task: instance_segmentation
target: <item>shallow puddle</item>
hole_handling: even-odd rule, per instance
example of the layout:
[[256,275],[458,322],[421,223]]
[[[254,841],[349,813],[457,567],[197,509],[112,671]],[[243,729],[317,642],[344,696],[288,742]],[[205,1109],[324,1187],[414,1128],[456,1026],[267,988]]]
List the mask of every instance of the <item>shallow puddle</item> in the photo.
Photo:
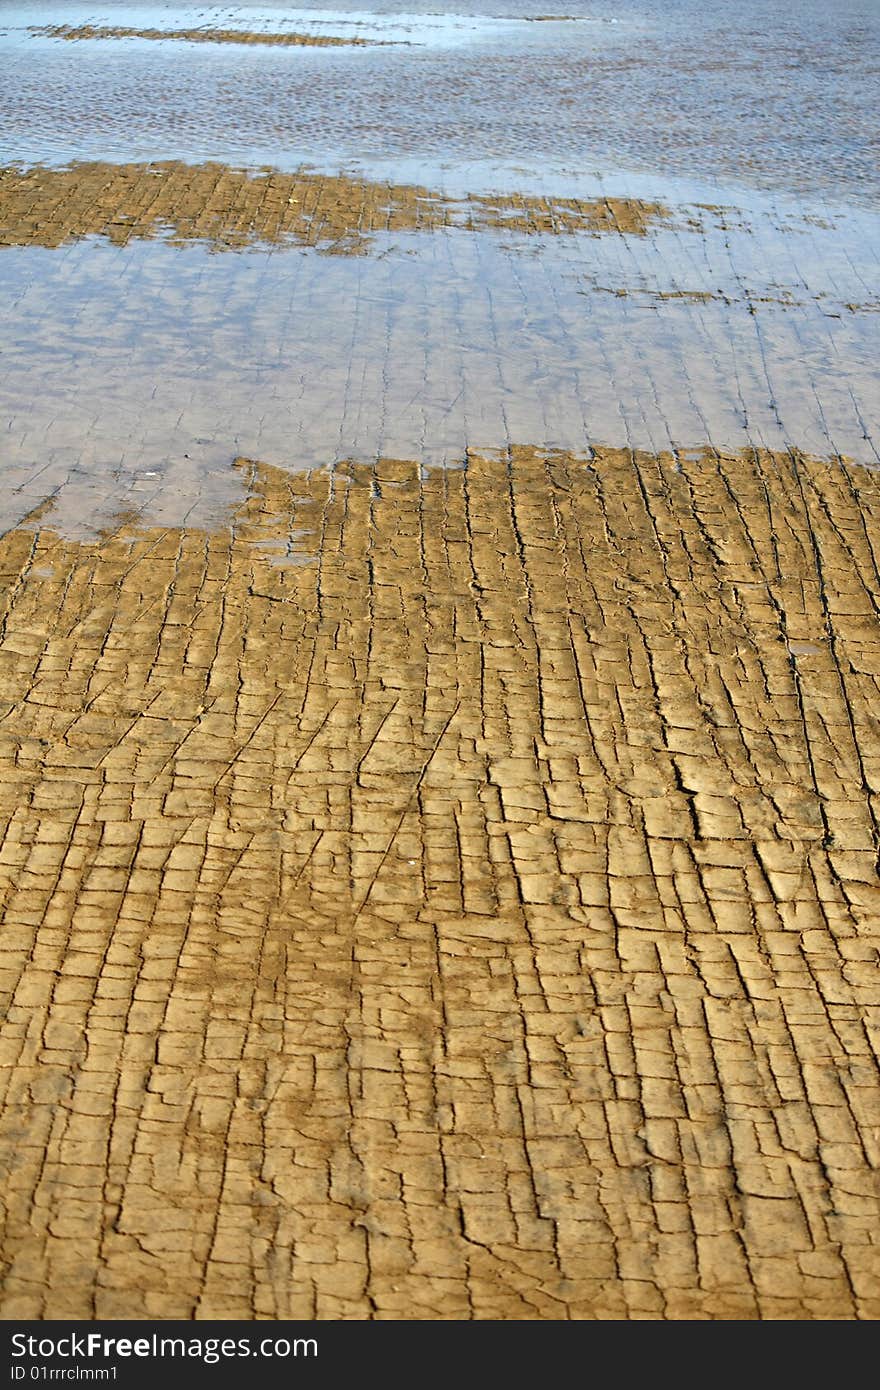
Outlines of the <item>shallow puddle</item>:
[[[101,526],[122,507],[155,521],[215,521],[229,504],[229,461],[239,452],[298,469],[387,455],[455,464],[469,447],[502,450],[515,443],[583,450],[597,443],[652,448],[787,446],[870,464],[877,462],[878,219],[869,207],[874,166],[864,157],[874,19],[859,0],[829,19],[819,4],[782,17],[757,0],[731,14],[728,5],[572,4],[548,22],[528,0],[477,0],[448,13],[419,13],[419,7],[140,6],[111,2],[96,11],[74,2],[6,5],[0,13],[1,111],[6,169],[52,168],[40,208],[0,190],[0,284],[4,351],[0,403],[4,525],[15,524],[51,495],[59,526]],[[131,161],[165,161],[176,190],[151,219],[134,171],[135,204],[106,214],[79,160],[131,172]],[[248,178],[271,182],[270,170],[288,171],[287,219],[248,212]],[[256,41],[294,35],[345,40],[342,47],[305,47]],[[613,201],[650,212],[629,220],[601,212]],[[114,36],[68,41],[46,27]],[[208,168],[221,171],[214,194],[200,193]],[[576,199],[600,217],[569,213]]]
[[876,464],[880,424],[874,380],[880,318],[869,296],[874,218],[857,211],[825,227],[766,208],[751,220],[720,210],[686,206],[640,234],[502,231],[487,218],[448,222],[424,193],[432,214],[424,229],[403,215],[403,230],[333,230],[306,248],[289,239],[235,250],[208,235],[187,241],[186,230],[114,247],[108,236],[90,236],[54,247],[6,245],[0,252],[0,293],[6,306],[4,333],[9,349],[0,388],[0,420],[5,471],[2,524],[15,525],[52,494],[56,526],[104,526],[122,509],[151,522],[209,524],[232,502],[229,463],[239,453],[293,469],[387,456],[457,464],[467,448],[505,449],[510,443],[583,450],[597,443],[655,449],[789,447]]

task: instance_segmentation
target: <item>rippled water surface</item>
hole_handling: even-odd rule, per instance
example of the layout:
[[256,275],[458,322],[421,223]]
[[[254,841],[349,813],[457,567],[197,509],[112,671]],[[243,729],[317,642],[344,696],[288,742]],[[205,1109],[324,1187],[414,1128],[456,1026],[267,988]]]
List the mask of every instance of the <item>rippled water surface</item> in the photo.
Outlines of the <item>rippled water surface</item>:
[[[73,158],[211,158],[288,167],[309,160],[332,165],[402,159],[422,161],[426,169],[463,160],[544,172],[549,165],[571,174],[649,172],[851,200],[874,198],[880,186],[876,133],[880,7],[875,0],[800,0],[787,6],[771,0],[458,0],[450,13],[436,13],[438,0],[378,0],[375,4],[213,6],[35,3],[0,3],[0,128],[7,158],[61,162]],[[32,26],[87,23],[140,28],[220,27],[270,32],[295,31],[386,40],[384,47],[307,49],[130,40],[69,42],[32,34]],[[534,22],[547,11],[572,17],[566,22]]]

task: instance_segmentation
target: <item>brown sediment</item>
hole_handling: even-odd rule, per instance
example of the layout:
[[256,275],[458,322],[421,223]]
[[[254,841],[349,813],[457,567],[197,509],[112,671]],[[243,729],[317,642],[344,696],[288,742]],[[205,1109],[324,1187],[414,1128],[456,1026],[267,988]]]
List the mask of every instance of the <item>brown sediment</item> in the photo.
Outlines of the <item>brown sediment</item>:
[[366,250],[374,232],[434,230],[445,225],[476,230],[495,228],[527,233],[615,232],[641,234],[670,215],[663,205],[624,199],[585,200],[537,198],[524,195],[472,196],[456,200],[417,186],[387,184],[313,173],[247,172],[212,163],[194,166],[172,161],[148,164],[83,163],[62,169],[0,169],[0,245],[36,245],[56,247],[80,235],[104,235],[120,246],[133,239],[165,234],[172,240],[201,239],[220,249],[291,240],[340,253]]
[[866,469],[768,453],[648,456],[600,448],[588,459],[522,448],[421,477],[415,463],[388,461],[302,476],[240,462],[252,493],[225,532],[139,528],[129,522],[91,544],[63,539],[48,517],[1,540],[0,694],[3,959],[4,1318],[877,1318],[877,1233],[880,728],[880,479]]
[[[620,298],[643,298],[655,303],[670,301],[680,301],[694,303],[720,302],[729,305],[734,303],[759,304],[772,304],[787,308],[803,307],[808,301],[795,299],[792,294],[758,295],[746,291],[740,296],[720,291],[675,289],[670,291],[637,287],[629,288],[592,284],[590,288],[592,292],[608,293]],[[871,310],[872,305],[847,304],[846,307],[854,312]],[[814,302],[823,296],[811,296]]]
[[[776,294],[758,294],[740,286],[740,292],[701,289],[695,290],[684,289],[664,290],[637,286],[628,288],[601,284],[591,281],[588,289],[577,290],[579,294],[601,293],[624,299],[631,299],[653,305],[669,302],[704,304],[715,302],[730,306],[738,304],[747,306],[752,314],[757,306],[770,305],[785,309],[803,308],[808,304],[822,304],[827,298],[826,293],[811,294],[808,299],[794,297],[796,292],[785,290]],[[853,314],[874,313],[880,309],[880,304],[870,301],[846,302],[838,307]],[[842,314],[833,307],[823,311],[830,317],[840,318]]]
[[138,29],[114,26],[83,26],[51,25],[47,26],[30,26],[30,33],[72,41],[86,40],[138,39],[281,46],[316,47],[358,46],[387,46],[389,41],[365,39],[358,37],[320,36],[293,32],[277,33],[219,29],[162,30],[151,28]]
[[[611,294],[619,298],[645,298],[655,302],[678,300],[696,303],[704,303],[719,301],[729,304],[733,302],[730,296],[717,291],[695,290],[678,290],[663,291],[655,289],[618,287],[595,284],[591,284],[590,291]],[[775,302],[790,304],[791,300],[779,300]]]

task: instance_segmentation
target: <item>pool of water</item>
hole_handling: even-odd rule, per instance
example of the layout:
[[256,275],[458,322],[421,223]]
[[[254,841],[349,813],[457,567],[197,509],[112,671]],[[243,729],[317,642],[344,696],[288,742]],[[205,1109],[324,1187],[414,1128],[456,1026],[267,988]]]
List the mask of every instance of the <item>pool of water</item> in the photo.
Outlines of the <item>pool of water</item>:
[[[555,0],[545,8],[570,18],[545,21],[543,0],[463,0],[453,13],[432,13],[432,4],[203,6],[53,3],[0,3],[0,164],[63,166],[73,161],[215,160],[239,167],[314,168],[422,184],[442,195],[492,190],[660,199],[674,215],[644,235],[535,236],[451,227],[376,236],[365,255],[346,257],[299,246],[258,246],[232,253],[158,238],[117,247],[94,235],[59,247],[7,246],[0,249],[0,521],[12,526],[51,496],[57,525],[86,529],[132,512],[171,523],[216,521],[240,484],[229,464],[238,453],[296,469],[383,455],[456,465],[467,450],[530,444],[586,451],[593,442],[653,449],[785,447],[877,465],[880,418],[876,366],[880,353],[876,132],[879,6],[864,0],[722,3]],[[312,48],[134,38],[69,41],[33,31],[56,25],[356,36],[381,41],[376,47]]]
[[367,255],[343,256],[302,248],[219,253],[204,246],[141,240],[120,248],[93,237],[57,249],[7,248],[0,253],[0,297],[6,304],[6,367],[0,379],[5,489],[1,520],[13,525],[51,492],[66,527],[136,509],[169,523],[215,521],[239,484],[228,464],[238,454],[299,469],[380,455],[455,465],[468,447],[490,450],[524,442],[585,452],[594,441],[654,450],[699,447],[785,446],[877,464],[880,433],[876,391],[878,303],[865,299],[867,262],[851,259],[847,245],[869,246],[877,225],[867,214],[853,214],[845,229],[804,224],[783,234],[770,220],[732,235],[723,215],[705,215],[702,229],[660,228],[645,236],[527,237],[452,228],[376,236]]

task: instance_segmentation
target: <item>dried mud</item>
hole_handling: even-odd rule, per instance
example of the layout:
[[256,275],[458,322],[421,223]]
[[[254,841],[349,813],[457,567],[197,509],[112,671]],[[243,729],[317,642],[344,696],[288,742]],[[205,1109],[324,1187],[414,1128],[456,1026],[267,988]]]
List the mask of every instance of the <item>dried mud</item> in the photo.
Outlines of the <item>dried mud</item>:
[[386,46],[386,42],[355,37],[322,36],[291,32],[286,34],[228,29],[201,29],[167,30],[85,25],[81,26],[51,25],[31,28],[31,33],[73,41],[82,40],[137,39],[300,47]]
[[4,1317],[875,1318],[880,1312],[877,1230],[878,815],[880,811],[880,487],[875,472],[785,454],[650,455],[598,449],[589,459],[517,449],[426,476],[400,460],[298,476],[240,461],[251,495],[224,532],[147,529],[131,518],[93,544],[62,539],[48,513],[0,542],[4,598],[0,648],[0,855],[7,1013],[3,1031]]
[[582,200],[521,195],[469,196],[458,201],[416,186],[378,183],[312,173],[247,172],[216,164],[191,165],[170,161],[148,164],[84,163],[61,169],[0,169],[0,245],[57,247],[78,236],[104,235],[117,245],[163,233],[173,240],[201,239],[220,249],[289,241],[342,253],[367,250],[372,232],[430,231],[447,225],[473,230],[501,229],[525,233],[619,232],[641,235],[670,216],[662,204],[626,199]]

